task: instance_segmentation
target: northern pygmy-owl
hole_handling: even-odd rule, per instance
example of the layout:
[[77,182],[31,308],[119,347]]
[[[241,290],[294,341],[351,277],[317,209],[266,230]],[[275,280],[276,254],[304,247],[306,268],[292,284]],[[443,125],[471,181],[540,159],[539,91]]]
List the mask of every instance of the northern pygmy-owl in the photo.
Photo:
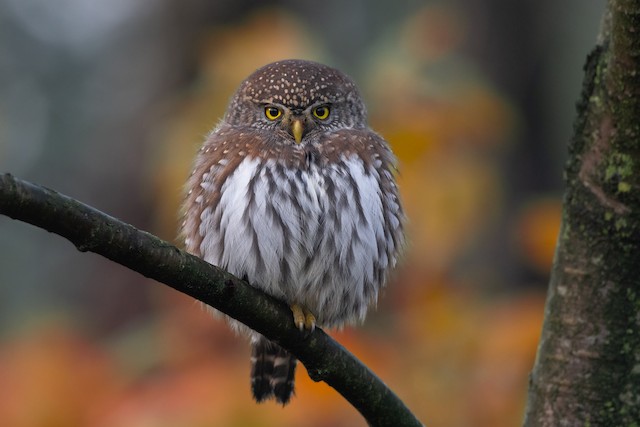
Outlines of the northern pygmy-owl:
[[[403,242],[403,213],[394,177],[395,159],[386,141],[368,127],[365,106],[353,81],[340,71],[318,63],[300,60],[286,60],[263,66],[243,81],[231,100],[223,120],[208,135],[195,160],[195,165],[187,186],[182,231],[188,251],[246,280],[252,285],[290,305],[296,327],[312,329],[316,326],[337,327],[364,319],[368,307],[376,302],[380,290],[397,261]],[[296,359],[275,343],[232,320],[231,325],[252,337],[251,381],[254,398],[259,402],[272,397],[286,405],[293,392]]]

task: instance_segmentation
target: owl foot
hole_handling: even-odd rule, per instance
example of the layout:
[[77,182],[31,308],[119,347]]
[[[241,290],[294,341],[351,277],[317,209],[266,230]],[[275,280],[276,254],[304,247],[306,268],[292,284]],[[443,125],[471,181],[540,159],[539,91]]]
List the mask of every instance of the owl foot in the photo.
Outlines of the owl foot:
[[309,310],[298,304],[294,304],[290,307],[293,313],[294,323],[298,329],[302,331],[306,329],[312,332],[315,328],[316,322],[316,318]]

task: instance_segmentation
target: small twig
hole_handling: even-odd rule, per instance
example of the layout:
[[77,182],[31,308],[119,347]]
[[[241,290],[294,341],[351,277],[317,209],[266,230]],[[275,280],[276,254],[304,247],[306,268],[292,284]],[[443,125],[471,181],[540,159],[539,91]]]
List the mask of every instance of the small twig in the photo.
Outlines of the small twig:
[[233,317],[287,349],[303,363],[314,381],[323,381],[335,389],[357,409],[371,426],[418,426],[422,425],[397,396],[371,371],[343,347],[318,328],[312,333],[302,333],[294,327],[288,307],[228,273],[185,252],[147,232],[141,231],[80,202],[51,190],[15,178],[9,174],[0,175],[0,213],[55,233],[69,240],[81,251],[91,251],[195,298]]

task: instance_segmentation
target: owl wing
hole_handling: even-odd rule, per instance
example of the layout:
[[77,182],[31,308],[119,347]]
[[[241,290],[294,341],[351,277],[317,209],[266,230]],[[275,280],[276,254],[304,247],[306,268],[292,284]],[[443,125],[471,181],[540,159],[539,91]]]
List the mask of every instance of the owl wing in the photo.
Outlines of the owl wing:
[[383,278],[387,271],[396,265],[400,253],[404,246],[404,234],[403,230],[405,219],[395,178],[397,174],[397,160],[393,154],[386,140],[370,129],[343,129],[328,134],[320,140],[319,146],[322,155],[332,164],[343,164],[346,160],[362,168],[362,177],[375,181],[376,193],[367,196],[372,197],[378,197],[381,203],[383,224],[376,234],[378,253],[378,267]]
[[183,219],[181,230],[181,236],[184,240],[186,250],[194,255],[203,257],[201,245],[207,229],[216,234],[220,233],[221,214],[214,215],[216,208],[220,202],[222,186],[226,180],[237,168],[244,158],[242,149],[248,145],[246,138],[242,138],[242,134],[227,126],[219,126],[210,133],[197,155],[193,169],[186,185],[186,196],[182,207]]

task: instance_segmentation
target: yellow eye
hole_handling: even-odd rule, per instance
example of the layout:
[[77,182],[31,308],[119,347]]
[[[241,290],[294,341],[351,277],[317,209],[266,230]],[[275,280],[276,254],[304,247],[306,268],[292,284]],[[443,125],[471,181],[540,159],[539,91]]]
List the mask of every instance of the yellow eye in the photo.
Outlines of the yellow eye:
[[282,111],[279,108],[271,106],[269,106],[265,108],[265,115],[268,119],[273,121],[277,119],[282,115]]
[[317,118],[321,120],[324,120],[328,118],[330,113],[330,110],[328,106],[319,106],[313,109],[313,115]]

